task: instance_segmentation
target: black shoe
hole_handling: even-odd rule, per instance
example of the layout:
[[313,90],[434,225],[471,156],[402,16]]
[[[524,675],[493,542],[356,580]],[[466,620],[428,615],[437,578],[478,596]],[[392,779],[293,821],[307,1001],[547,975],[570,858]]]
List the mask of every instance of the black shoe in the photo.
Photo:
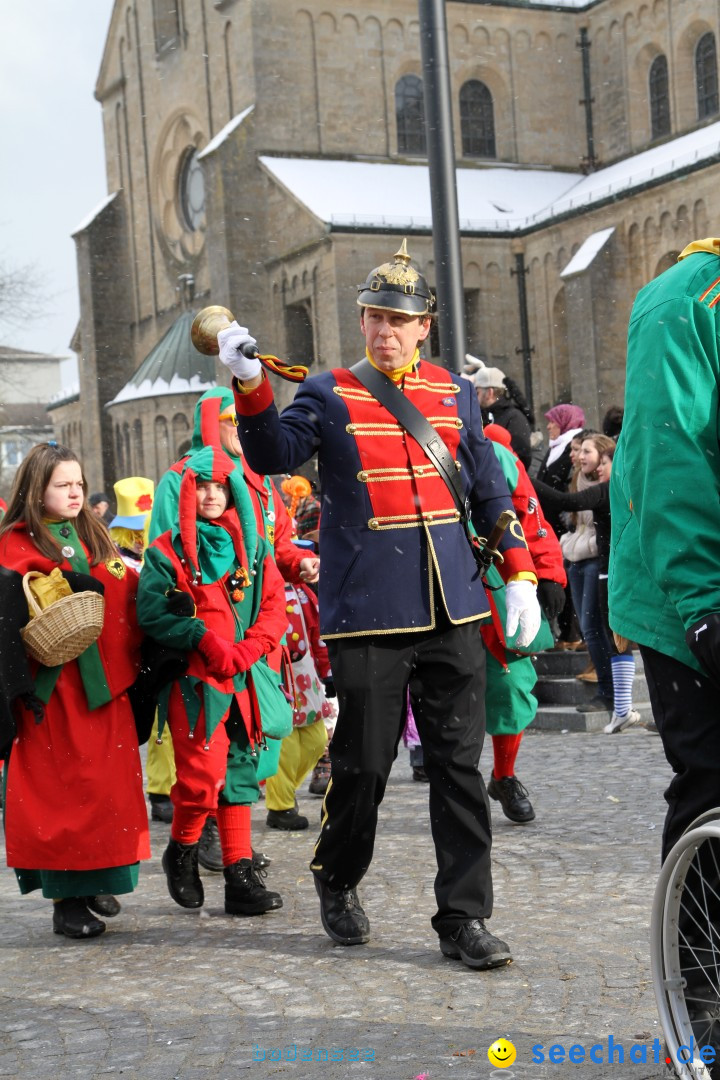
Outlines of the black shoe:
[[79,939],[97,937],[105,931],[107,925],[92,914],[88,908],[84,897],[73,897],[60,900],[53,903],[53,932],[74,939]]
[[272,863],[272,859],[263,852],[257,852],[253,850],[252,853],[252,861],[254,866],[258,869],[264,869]]
[[217,821],[214,816],[208,816],[201,834],[198,847],[198,863],[207,870],[215,872],[221,872],[224,865]]
[[331,773],[331,765],[327,749],[323,756],[318,762],[314,768],[308,790],[310,794],[323,797],[326,793]]
[[299,814],[295,808],[280,811],[274,810],[268,810],[267,814],[266,823],[268,827],[280,830],[291,831],[297,831],[307,829],[309,823],[307,818]]
[[589,702],[576,706],[576,711],[592,713],[599,712],[613,713],[614,704],[612,700],[605,699],[596,694]]
[[315,875],[315,885],[320,901],[321,918],[323,927],[330,938],[342,945],[353,945],[366,943],[369,939],[370,933],[369,921],[358,899],[356,888],[335,891]]
[[283,904],[281,896],[277,893],[268,891],[263,880],[266,876],[266,872],[256,867],[251,859],[242,859],[224,868],[225,886],[225,913],[232,915],[258,915],[281,908]]
[[171,839],[162,857],[162,865],[166,875],[170,895],[177,904],[185,908],[200,908],[204,901],[204,890],[198,871],[198,844],[184,845]]
[[412,777],[413,781],[422,782],[429,782],[429,778],[423,766],[414,766],[412,770]]
[[94,896],[88,896],[82,898],[88,908],[97,914],[109,918],[116,917],[122,910],[119,902],[112,894],[102,894]]
[[173,817],[173,805],[170,796],[151,793],[149,796],[151,807],[151,820],[168,824],[172,823]]
[[504,815],[510,820],[516,823],[527,823],[535,819],[535,813],[528,796],[528,792],[515,775],[497,780],[493,774],[487,787],[488,795],[501,803]]
[[468,967],[479,970],[483,970],[506,965],[513,961],[508,944],[488,932],[482,919],[476,919],[465,922],[453,933],[446,937],[440,938],[440,948],[443,955],[456,959],[461,959]]

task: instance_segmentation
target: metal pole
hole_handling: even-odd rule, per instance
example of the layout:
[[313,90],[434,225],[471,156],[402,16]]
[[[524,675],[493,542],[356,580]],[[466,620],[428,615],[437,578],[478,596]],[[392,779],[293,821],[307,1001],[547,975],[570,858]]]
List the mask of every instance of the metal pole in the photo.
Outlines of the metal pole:
[[531,412],[534,412],[531,359],[534,348],[530,342],[525,276],[529,272],[524,263],[524,254],[516,251],[515,256],[516,268],[510,271],[511,276],[517,276],[518,299],[519,305],[521,337],[522,344],[520,348],[516,348],[516,354],[522,353],[523,359],[525,397]]
[[580,40],[576,45],[581,51],[582,56],[583,86],[584,98],[579,101],[585,109],[587,156],[582,160],[587,172],[591,172],[599,166],[595,153],[592,106],[594,102],[591,89],[590,57],[589,52],[591,45],[588,36],[588,31],[586,27],[580,27]]
[[452,117],[452,99],[448,57],[445,0],[419,0],[420,41],[424,80],[425,116],[432,210],[439,336],[442,361],[453,371],[462,370],[466,348],[464,299],[455,170],[455,158]]

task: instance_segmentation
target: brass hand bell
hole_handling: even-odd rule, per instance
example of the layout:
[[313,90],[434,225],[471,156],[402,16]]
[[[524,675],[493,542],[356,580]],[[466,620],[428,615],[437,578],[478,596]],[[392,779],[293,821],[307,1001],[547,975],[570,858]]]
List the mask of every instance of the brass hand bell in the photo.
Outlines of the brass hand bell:
[[234,320],[234,315],[226,308],[215,304],[202,309],[194,318],[190,331],[193,344],[196,349],[204,355],[219,355],[219,348],[217,334],[228,327]]
[[[217,338],[218,333],[227,328],[235,319],[230,310],[222,306],[211,305],[198,312],[193,321],[190,332],[194,347],[203,355],[218,355],[220,350]],[[308,373],[308,367],[301,365],[293,365],[270,354],[256,355],[265,369],[274,373],[291,382],[303,382]]]

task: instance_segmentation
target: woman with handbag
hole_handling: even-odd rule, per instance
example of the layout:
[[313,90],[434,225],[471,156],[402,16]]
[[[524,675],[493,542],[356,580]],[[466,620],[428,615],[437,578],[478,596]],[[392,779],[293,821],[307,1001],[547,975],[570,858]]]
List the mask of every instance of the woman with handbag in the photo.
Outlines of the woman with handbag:
[[[602,607],[598,584],[601,573],[607,575],[607,560],[609,556],[609,510],[608,485],[601,482],[598,472],[602,456],[614,452],[614,440],[600,434],[590,434],[583,440],[579,456],[580,469],[577,475],[577,492],[563,493],[553,491],[541,482],[536,482],[536,488],[543,505],[554,507],[556,513],[571,509],[575,530],[563,534],[560,539],[575,607],[586,643],[598,677],[598,693],[591,701],[578,707],[579,711],[614,712],[614,695],[612,662],[613,646]],[[599,486],[601,490],[589,494],[590,490]]]
[[[209,446],[189,456],[183,466],[176,526],[157,537],[146,551],[138,594],[138,619],[148,635],[160,644],[187,651],[188,671],[171,682],[160,695],[158,721],[159,738],[167,721],[172,734],[177,778],[171,790],[173,809],[171,838],[162,860],[171,897],[183,908],[199,908],[205,899],[198,868],[198,844],[208,814],[216,811],[224,868],[226,914],[255,915],[282,907],[281,897],[265,888],[262,871],[253,864],[250,837],[251,805],[259,799],[258,768],[274,752],[263,747],[275,744],[292,729],[291,708],[280,687],[280,644],[286,624],[283,582],[271,556],[267,541],[258,535],[252,503],[245,483],[224,451]],[[232,501],[236,513],[226,512]]]
[[[136,577],[126,572],[105,527],[87,506],[87,485],[75,453],[51,443],[34,446],[17,472],[8,510],[0,528],[0,602],[6,630],[2,656],[4,742],[12,746],[7,771],[5,818],[7,861],[15,870],[22,894],[38,889],[53,902],[53,932],[72,938],[96,937],[107,927],[95,914],[114,915],[121,909],[112,894],[132,892],[138,882],[138,860],[150,858],[149,838],[136,729],[128,693],[139,673],[141,635],[135,618]],[[36,573],[47,600],[60,593],[103,594],[104,618],[98,617],[99,636],[72,660],[52,656],[52,641],[44,664],[28,656],[24,647],[40,624],[50,619],[59,644],[62,632],[77,640],[85,628],[83,615],[72,614],[85,598],[61,599],[62,611],[51,603],[28,625],[28,605],[22,602],[23,576]]]

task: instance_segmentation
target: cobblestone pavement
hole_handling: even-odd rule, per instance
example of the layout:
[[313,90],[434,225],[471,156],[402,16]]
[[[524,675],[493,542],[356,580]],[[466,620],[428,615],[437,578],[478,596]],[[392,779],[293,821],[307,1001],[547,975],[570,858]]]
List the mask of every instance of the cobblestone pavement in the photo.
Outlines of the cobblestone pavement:
[[[0,1076],[65,1080],[120,1075],[133,1080],[230,1080],[242,1076],[390,1080],[505,1077],[559,1076],[570,1068],[578,1078],[618,1075],[618,1064],[533,1065],[532,1045],[617,1043],[648,1045],[660,1034],[650,981],[648,927],[664,811],[662,792],[670,775],[658,738],[638,729],[619,736],[527,733],[517,771],[531,792],[538,819],[528,827],[513,826],[496,811],[494,853],[496,906],[491,928],[511,943],[516,961],[508,968],[479,974],[441,956],[432,930],[434,858],[429,832],[426,785],[412,782],[406,753],[401,749],[381,812],[374,864],[359,891],[373,926],[367,947],[335,947],[321,929],[309,863],[321,801],[301,792],[301,806],[312,819],[308,833],[283,834],[265,828],[263,804],[254,811],[254,845],[273,857],[267,884],[283,893],[284,909],[260,918],[228,918],[223,913],[223,876],[206,874],[206,908],[187,913],[170,901],[159,862],[169,827],[152,823],[153,858],[141,871],[140,885],[100,939],[77,943],[52,935],[50,904],[34,894],[21,899],[9,869],[0,875],[3,921],[0,975]],[[513,1041],[519,1054],[512,1069],[492,1072],[486,1049],[500,1035]],[[636,1077],[663,1076],[664,1065],[627,1065],[619,1072]],[[343,1050],[343,1061],[317,1061],[321,1048]],[[350,1049],[362,1050],[367,1061],[349,1062]],[[301,1060],[304,1047],[314,1050],[313,1062]],[[490,767],[489,747],[482,757],[486,775]]]

